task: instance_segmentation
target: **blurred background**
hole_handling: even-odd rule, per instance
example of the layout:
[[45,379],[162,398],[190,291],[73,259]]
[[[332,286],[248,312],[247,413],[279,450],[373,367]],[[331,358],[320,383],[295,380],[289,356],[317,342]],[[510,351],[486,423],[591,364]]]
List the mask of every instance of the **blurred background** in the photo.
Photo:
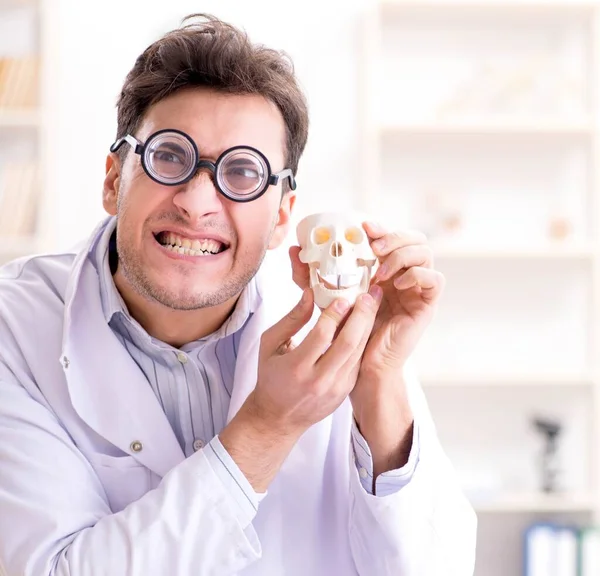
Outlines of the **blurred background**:
[[[73,0],[0,0],[0,262],[35,252],[67,248],[86,237],[102,217],[101,194],[105,157],[116,133],[116,94],[139,52],[190,13],[207,11],[246,29],[253,40],[284,50],[292,57],[309,101],[312,123],[308,147],[299,167],[297,219],[314,211],[362,209],[394,228],[417,228],[428,234],[448,284],[439,314],[416,353],[417,367],[444,446],[479,517],[477,576],[600,574],[597,524],[600,519],[600,240],[600,3],[575,0],[303,0],[105,1],[96,3]],[[287,258],[285,248],[271,258]]]

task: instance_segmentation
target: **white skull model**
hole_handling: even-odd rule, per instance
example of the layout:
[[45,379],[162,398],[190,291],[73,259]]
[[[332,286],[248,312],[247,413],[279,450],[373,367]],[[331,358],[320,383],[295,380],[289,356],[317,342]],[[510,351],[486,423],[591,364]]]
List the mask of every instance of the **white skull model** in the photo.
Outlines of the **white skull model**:
[[297,238],[301,248],[299,255],[301,261],[308,264],[310,269],[310,285],[313,290],[315,303],[321,308],[325,308],[338,297],[343,297],[353,305],[360,294],[368,291],[372,274],[372,268],[377,259],[370,246],[368,237],[361,223],[367,219],[356,213],[340,213],[331,212],[313,214],[304,218],[297,226]]

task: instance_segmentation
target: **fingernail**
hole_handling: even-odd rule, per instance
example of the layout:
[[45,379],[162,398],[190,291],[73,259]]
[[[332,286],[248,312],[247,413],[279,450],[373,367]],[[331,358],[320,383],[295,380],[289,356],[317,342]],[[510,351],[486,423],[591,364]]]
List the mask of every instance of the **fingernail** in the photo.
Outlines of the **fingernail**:
[[337,301],[336,299],[334,306],[337,312],[341,313],[345,313],[349,308],[350,307],[350,303],[345,299],[338,299]]
[[372,249],[379,251],[383,249],[385,246],[385,240],[382,238],[377,240],[372,243]]
[[385,277],[389,269],[387,265],[385,264],[381,264],[383,265],[380,265],[376,273],[376,277],[380,279]]
[[383,230],[382,226],[381,225],[377,223],[372,221],[367,221],[368,224],[371,229],[376,232],[382,232]]
[[375,284],[370,287],[369,292],[369,293],[374,300],[376,304],[380,303],[382,298],[383,292],[382,288],[378,285]]

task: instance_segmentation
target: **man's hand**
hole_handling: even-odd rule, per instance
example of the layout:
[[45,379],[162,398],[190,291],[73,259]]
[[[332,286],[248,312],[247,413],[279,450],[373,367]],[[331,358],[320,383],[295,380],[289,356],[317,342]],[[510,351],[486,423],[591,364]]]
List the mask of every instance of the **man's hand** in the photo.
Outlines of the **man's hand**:
[[[357,382],[350,395],[356,421],[372,452],[374,465],[374,479],[380,473],[403,466],[407,461],[412,443],[413,417],[409,404],[403,379],[403,368],[433,317],[444,283],[443,275],[433,269],[433,255],[424,235],[417,233],[390,232],[379,226],[364,222],[363,226],[370,239],[372,248],[379,261],[379,267],[371,285],[381,286],[383,296],[370,337],[361,360]],[[309,284],[309,269],[298,259],[299,247],[291,247],[290,252],[294,281],[303,289]]]
[[371,294],[362,295],[350,313],[348,302],[342,299],[337,300],[324,310],[314,327],[297,347],[292,346],[292,338],[311,318],[314,308],[312,290],[305,290],[301,301],[289,314],[263,334],[260,347],[257,385],[236,416],[219,436],[223,445],[257,491],[264,491],[298,438],[311,426],[331,414],[346,398],[354,386],[361,357],[372,329],[380,302],[381,290],[374,286]]
[[371,448],[374,468],[374,484],[378,475],[387,471],[400,468],[407,463],[412,445],[414,419],[409,403],[403,376],[403,367],[432,319],[445,282],[443,274],[433,269],[433,255],[424,235],[417,233],[388,232],[383,227],[365,222],[364,227],[371,240],[371,246],[379,261],[379,267],[373,280],[383,288],[383,299],[374,325],[373,331],[364,353],[356,385],[351,395],[355,417],[360,430]]
[[427,245],[425,236],[417,232],[387,232],[383,227],[365,222],[364,227],[371,240],[371,246],[379,261],[379,267],[373,280],[383,288],[383,297],[371,337],[363,358],[362,368],[368,371],[388,370],[395,373],[402,369],[432,319],[445,282],[443,274],[433,269],[433,256],[431,248]]

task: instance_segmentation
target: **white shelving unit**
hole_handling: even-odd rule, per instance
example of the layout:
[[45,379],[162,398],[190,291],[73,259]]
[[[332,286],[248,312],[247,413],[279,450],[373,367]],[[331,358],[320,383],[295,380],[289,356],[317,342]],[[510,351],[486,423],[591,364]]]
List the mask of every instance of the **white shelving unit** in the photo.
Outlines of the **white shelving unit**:
[[496,135],[529,136],[545,137],[550,136],[588,136],[592,134],[593,126],[589,121],[573,122],[539,122],[529,124],[525,122],[511,123],[500,121],[495,122],[487,120],[487,121],[456,122],[442,121],[435,123],[393,123],[380,125],[380,132],[387,137],[406,137],[422,135],[436,136],[463,135],[498,136]]
[[[361,136],[361,209],[395,227],[419,228],[429,235],[439,269],[447,275],[447,288],[437,317],[416,354],[424,386],[444,448],[453,461],[480,519],[476,576],[513,576],[522,573],[522,533],[531,522],[553,520],[584,526],[600,522],[600,2],[492,0],[383,0],[365,15],[359,79]],[[557,417],[563,425],[561,454],[565,470],[561,493],[546,495],[541,490],[537,460],[543,444],[530,419],[537,414]]]
[[523,260],[587,260],[591,261],[595,256],[595,252],[592,246],[586,245],[561,246],[534,248],[527,247],[519,248],[509,248],[501,249],[492,247],[488,248],[476,247],[469,248],[465,246],[444,244],[437,244],[433,242],[431,247],[435,252],[435,258],[440,259],[471,260],[481,259],[506,260],[516,259]]
[[448,373],[436,374],[422,373],[420,379],[421,384],[426,388],[441,387],[511,387],[516,388],[553,386],[558,387],[591,387],[595,384],[592,375],[561,374],[508,374],[504,376],[489,374],[469,374],[465,375]]
[[[16,164],[27,163],[38,173],[30,178],[36,182],[26,201],[35,221],[33,229],[27,233],[7,234],[0,230],[0,264],[25,255],[51,250],[54,245],[53,219],[51,215],[52,205],[52,192],[49,183],[48,172],[54,159],[49,157],[57,152],[52,147],[52,133],[49,102],[49,89],[52,84],[52,69],[56,42],[53,36],[58,32],[51,26],[52,10],[49,0],[0,0],[0,61],[4,61],[4,75],[0,64],[0,206],[2,206],[2,196],[9,190],[14,193],[15,187],[4,179],[7,171]],[[6,73],[8,60],[33,59],[36,68],[29,71],[22,67],[18,72]],[[19,218],[19,209],[14,202],[10,205],[15,212],[14,217]],[[24,85],[30,73],[28,90]],[[13,180],[18,185],[19,177]],[[21,102],[26,94],[27,98]]]
[[537,493],[520,493],[512,494],[508,493],[496,498],[490,498],[479,501],[473,500],[474,509],[479,513],[509,514],[514,513],[518,514],[523,512],[534,513],[540,512],[547,513],[580,512],[588,513],[595,508],[595,500],[593,494],[571,494],[565,497],[557,496],[543,496]]

